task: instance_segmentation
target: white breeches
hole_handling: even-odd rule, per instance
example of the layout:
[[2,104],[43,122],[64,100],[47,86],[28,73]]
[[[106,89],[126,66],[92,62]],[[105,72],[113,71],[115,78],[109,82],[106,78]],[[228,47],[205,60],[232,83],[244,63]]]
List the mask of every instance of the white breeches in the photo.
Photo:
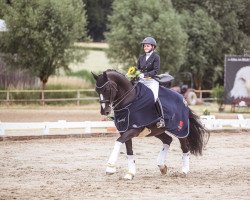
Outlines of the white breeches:
[[151,78],[141,78],[139,82],[143,83],[145,85],[153,92],[155,102],[157,100],[159,91],[159,82],[158,82],[155,80]]

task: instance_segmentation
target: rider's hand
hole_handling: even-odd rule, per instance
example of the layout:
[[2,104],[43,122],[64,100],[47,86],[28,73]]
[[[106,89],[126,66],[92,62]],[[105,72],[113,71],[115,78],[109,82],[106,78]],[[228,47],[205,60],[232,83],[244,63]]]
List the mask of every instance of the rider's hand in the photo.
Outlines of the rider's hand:
[[145,77],[143,73],[142,73],[137,76],[141,79]]

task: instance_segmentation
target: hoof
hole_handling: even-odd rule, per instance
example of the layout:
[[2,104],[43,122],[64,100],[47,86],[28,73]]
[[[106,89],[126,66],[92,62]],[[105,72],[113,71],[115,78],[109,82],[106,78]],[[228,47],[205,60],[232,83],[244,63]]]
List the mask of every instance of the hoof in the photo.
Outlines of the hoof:
[[189,168],[182,168],[182,173],[186,175],[189,173]]
[[164,165],[159,166],[161,165],[158,166],[162,175],[165,175],[167,172],[167,167],[168,166]]
[[157,128],[164,128],[165,127],[165,123],[164,120],[161,119],[158,123],[157,121],[157,125],[156,123]]
[[186,178],[188,174],[183,172],[181,175],[182,178]]
[[124,176],[125,181],[126,180],[132,180],[134,178],[134,174],[128,173]]
[[116,173],[116,167],[114,166],[109,165],[108,167],[107,165],[106,171],[106,175],[114,175],[112,174]]
[[186,175],[190,172],[188,171],[182,171],[183,174]]
[[107,172],[106,170],[106,175],[112,175],[115,174],[111,172]]

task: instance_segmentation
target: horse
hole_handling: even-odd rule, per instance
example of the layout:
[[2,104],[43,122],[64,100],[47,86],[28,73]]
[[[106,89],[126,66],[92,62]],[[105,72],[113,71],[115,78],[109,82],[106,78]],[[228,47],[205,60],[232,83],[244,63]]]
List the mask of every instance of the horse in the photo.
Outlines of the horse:
[[[170,145],[173,139],[171,135],[175,135],[179,140],[181,149],[183,153],[182,160],[182,174],[187,175],[189,171],[189,160],[190,154],[196,155],[202,155],[202,151],[208,140],[209,136],[209,132],[204,127],[199,120],[199,118],[188,106],[183,96],[172,90],[171,89],[159,87],[159,95],[163,92],[163,99],[171,101],[171,105],[167,107],[166,111],[167,113],[172,109],[172,114],[167,115],[167,123],[165,127],[158,128],[156,124],[159,116],[148,120],[147,122],[137,125],[132,122],[156,115],[157,112],[155,111],[153,94],[150,89],[138,82],[132,82],[127,79],[125,75],[115,70],[108,69],[101,74],[97,75],[92,72],[92,74],[96,82],[95,89],[99,96],[99,100],[101,107],[100,111],[101,115],[109,115],[113,110],[115,123],[120,135],[115,142],[114,147],[109,157],[106,169],[106,174],[109,175],[116,173],[116,164],[122,143],[125,144],[126,148],[128,166],[128,170],[123,179],[132,180],[136,173],[136,169],[135,160],[133,154],[132,139],[138,136],[146,127],[149,131],[149,133],[146,137],[153,136],[161,140],[163,146],[162,147],[157,158],[157,164],[162,175],[167,174],[167,167],[165,163]],[[178,113],[182,113],[187,120],[179,120],[178,124],[174,125],[172,118],[178,118]],[[147,99],[143,102],[137,104],[138,96],[138,85],[141,87],[140,91],[144,91],[141,96],[141,100]],[[132,111],[132,106],[140,109],[138,113],[142,112],[140,116],[136,116],[137,111]],[[184,131],[184,135],[178,135],[182,128]],[[181,104],[179,105],[175,105],[177,101]],[[119,117],[121,113],[126,114]],[[166,97],[165,92],[169,95]],[[145,103],[146,107],[142,108]],[[119,125],[122,122],[123,126]],[[145,97],[149,95],[148,99]]]

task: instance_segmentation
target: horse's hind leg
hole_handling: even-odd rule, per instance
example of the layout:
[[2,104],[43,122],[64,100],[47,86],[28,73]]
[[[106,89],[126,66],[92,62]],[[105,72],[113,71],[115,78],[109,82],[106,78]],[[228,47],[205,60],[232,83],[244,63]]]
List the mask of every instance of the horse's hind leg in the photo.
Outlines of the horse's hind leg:
[[179,138],[180,144],[181,144],[181,148],[183,153],[182,160],[182,171],[185,175],[186,174],[189,172],[189,164],[190,154],[189,149],[188,142],[187,138]]
[[167,134],[165,132],[159,135],[155,136],[156,137],[162,141],[163,142],[163,146],[157,158],[157,164],[162,174],[166,174],[167,172],[167,165],[166,167],[165,163],[167,156],[170,145],[172,141],[172,137],[171,137]]

